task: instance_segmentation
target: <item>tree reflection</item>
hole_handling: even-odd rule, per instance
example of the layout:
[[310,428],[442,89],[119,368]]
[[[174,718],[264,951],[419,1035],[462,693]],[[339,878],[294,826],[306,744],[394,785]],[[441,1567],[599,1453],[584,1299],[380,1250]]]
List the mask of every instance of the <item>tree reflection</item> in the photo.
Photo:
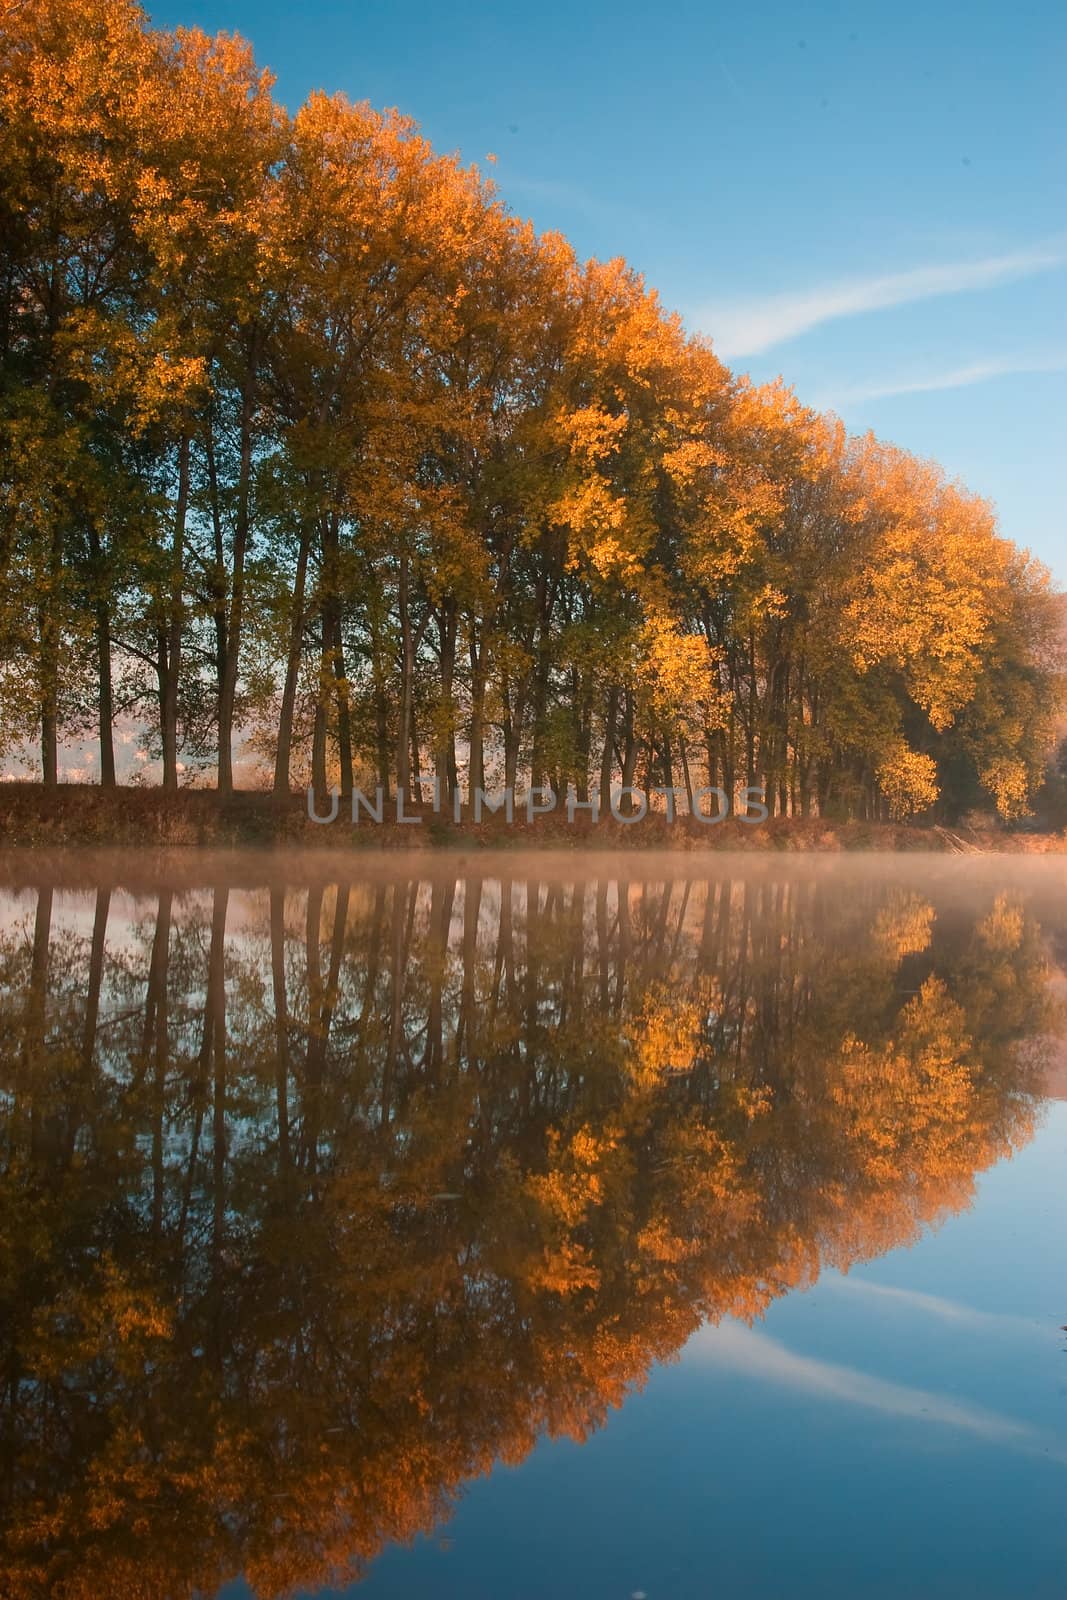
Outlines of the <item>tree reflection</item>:
[[0,1278],[3,1560],[11,1596],[170,1596],[210,1590],[241,1570],[260,1594],[358,1576],[383,1544],[434,1526],[468,1478],[522,1457],[542,1432],[582,1438],[707,1317],[753,1317],[788,1289],[912,1238],[923,1225],[968,1202],[976,1173],[1029,1136],[1039,1064],[1031,1042],[1051,1030],[1042,933],[1029,911],[1006,896],[938,909],[922,895],[869,880],[840,893],[814,880],[504,882],[393,877],[377,883],[190,892],[163,886],[152,899],[50,890],[13,898],[0,947]]

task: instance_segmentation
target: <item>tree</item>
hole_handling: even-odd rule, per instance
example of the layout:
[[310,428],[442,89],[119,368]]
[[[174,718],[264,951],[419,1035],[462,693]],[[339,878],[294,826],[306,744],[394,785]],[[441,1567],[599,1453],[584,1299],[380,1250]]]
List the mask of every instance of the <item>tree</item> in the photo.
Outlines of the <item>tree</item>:
[[578,263],[566,242],[514,219],[481,175],[435,153],[408,118],[316,93],[290,119],[242,40],[154,28],[128,0],[7,0],[0,37],[0,574],[0,739],[10,751],[36,738],[46,783],[57,783],[62,739],[98,726],[102,782],[113,783],[115,717],[137,713],[168,790],[214,764],[220,793],[232,792],[239,739],[272,766],[274,794],[287,798],[295,774],[350,797],[358,779],[420,803],[428,774],[450,808],[494,775],[587,800],[595,787],[762,788],[777,815],[957,815],[981,803],[1018,818],[1042,782],[1065,689],[1055,598],[1039,568],[1000,535],[991,508],[929,464],[810,410],[788,388],[735,378],[623,261]]

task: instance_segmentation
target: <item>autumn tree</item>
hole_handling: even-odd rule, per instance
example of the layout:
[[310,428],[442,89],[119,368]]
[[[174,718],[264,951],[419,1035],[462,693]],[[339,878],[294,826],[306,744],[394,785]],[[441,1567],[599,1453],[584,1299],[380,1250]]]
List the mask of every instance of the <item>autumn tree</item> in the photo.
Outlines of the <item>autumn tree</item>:
[[515,219],[480,173],[435,153],[410,119],[316,92],[289,118],[243,40],[154,27],[131,0],[4,0],[0,43],[0,742],[9,753],[34,740],[46,784],[57,784],[63,739],[98,729],[101,782],[115,782],[115,719],[135,716],[168,790],[210,768],[228,795],[241,747],[272,768],[274,794],[285,800],[295,779],[350,796],[358,781],[426,803],[428,777],[449,809],[492,778],[579,798],[640,784],[693,801],[698,788],[762,788],[777,815],[951,816],[984,804],[1008,819],[1025,814],[1043,778],[1065,692],[1058,601],[1039,567],[1002,537],[990,507],[930,464],[810,410],[786,386],[736,379],[623,260],[578,262],[566,241]]

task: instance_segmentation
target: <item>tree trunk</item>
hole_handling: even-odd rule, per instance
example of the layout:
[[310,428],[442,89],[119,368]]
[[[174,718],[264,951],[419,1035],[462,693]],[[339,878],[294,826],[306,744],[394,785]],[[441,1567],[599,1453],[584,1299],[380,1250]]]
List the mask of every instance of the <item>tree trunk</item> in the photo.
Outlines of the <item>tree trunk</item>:
[[220,687],[219,710],[218,790],[222,795],[233,792],[232,741],[245,594],[245,565],[250,533],[250,501],[252,466],[252,425],[254,390],[256,378],[256,337],[253,332],[249,364],[242,396],[240,434],[240,459],[237,500],[231,565],[230,598],[226,632],[226,648]]
[[319,684],[315,712],[312,747],[312,785],[316,799],[321,804],[325,801],[327,786],[327,712],[326,697],[329,678],[329,667],[325,618],[320,618],[320,655]]
[[380,682],[375,686],[374,701],[377,771],[378,782],[388,803],[390,795],[391,772],[389,731],[388,722],[388,702],[384,685]]
[[548,653],[547,644],[542,637],[538,649],[534,674],[532,705],[532,723],[531,773],[530,777],[531,789],[538,790],[543,787],[545,779],[546,755],[545,750],[547,729],[546,725],[548,686]]
[[614,767],[614,745],[619,693],[618,686],[612,685],[609,691],[605,718],[604,739],[601,762],[600,779],[600,803],[602,811],[607,808],[611,785],[611,779]]
[[339,519],[336,511],[323,518],[323,570],[321,612],[321,666],[315,730],[314,781],[318,791],[320,777],[325,791],[325,753],[329,704],[335,701],[337,709],[337,732],[341,796],[347,802],[351,797],[354,777],[350,709],[343,648],[342,605],[339,568]]
[[470,640],[469,647],[471,670],[471,710],[469,726],[469,762],[468,785],[469,794],[472,799],[475,789],[484,789],[485,781],[484,748],[484,708],[486,685],[485,641],[478,650],[475,635],[475,624],[472,618],[469,626]]
[[174,792],[178,786],[177,759],[177,735],[182,633],[184,543],[190,484],[190,438],[186,432],[178,445],[178,487],[174,519],[167,621],[162,631],[160,656],[161,730],[163,758],[163,788]]
[[451,805],[456,786],[456,772],[453,715],[453,691],[455,667],[456,629],[455,601],[449,599],[443,603],[438,619],[441,685],[440,726],[436,746],[435,766],[440,797]]
[[306,580],[311,538],[311,524],[306,523],[301,526],[297,563],[294,579],[293,607],[290,624],[286,671],[279,716],[279,727],[273,786],[274,798],[287,798],[290,792],[290,767],[295,706],[302,652]]
[[346,802],[350,800],[354,783],[353,745],[351,727],[351,713],[344,655],[340,603],[339,599],[331,604],[332,617],[333,669],[338,709],[338,742],[340,769],[340,785],[342,797]]
[[411,753],[414,742],[412,728],[413,723],[412,706],[414,670],[414,651],[409,602],[409,565],[407,555],[402,555],[399,562],[398,587],[398,609],[401,631],[401,675],[399,716],[396,745],[396,774],[398,794],[406,800],[411,798],[411,776],[412,764]]
[[275,1052],[275,1092],[279,1161],[282,1172],[287,1172],[290,1165],[288,1093],[289,1061],[289,1024],[285,968],[285,887],[273,887],[270,892],[270,918],[271,962],[274,1014]]
[[410,785],[411,797],[416,804],[421,805],[423,801],[421,765],[418,729],[413,706],[410,713]]
[[114,716],[112,661],[112,648],[109,607],[104,590],[104,574],[102,570],[102,549],[98,529],[94,520],[89,519],[90,552],[96,596],[94,608],[98,674],[97,695],[101,788],[112,789],[116,786],[116,771],[113,728]]
[[54,684],[46,683],[42,697],[41,718],[41,744],[43,784],[46,789],[53,790],[58,787],[58,719]]
[[59,587],[62,571],[62,533],[57,523],[53,527],[50,557],[52,592],[38,612],[41,702],[40,711],[42,772],[45,789],[55,789],[58,785],[58,687],[61,644]]
[[87,998],[83,1029],[82,1061],[87,1078],[90,1074],[95,1048],[106,945],[106,936],[111,897],[110,888],[97,887],[87,986]]
[[523,684],[514,690],[505,676],[501,689],[503,704],[502,727],[504,746],[505,787],[514,792],[517,782],[522,733],[529,682],[529,673]]
[[668,733],[664,730],[662,735],[661,752],[662,772],[664,785],[669,791],[674,789],[673,755],[670,740]]
[[593,705],[593,682],[591,673],[586,673],[582,679],[576,672],[573,681],[575,764],[574,777],[576,800],[584,804],[589,801],[589,771],[592,751]]
[[[634,721],[635,706],[633,693],[627,689],[624,695],[623,744],[621,771],[621,783],[624,790],[628,790],[633,787],[636,774],[639,751],[639,742],[636,736]],[[633,807],[632,795],[624,794],[621,805],[623,814],[631,814]]]
[[162,890],[157,897],[156,914],[146,986],[142,1035],[138,1064],[138,1084],[147,1077],[150,1061],[153,1065],[151,1105],[152,1111],[152,1236],[158,1242],[162,1229],[165,1186],[163,1132],[168,1027],[168,984],[171,919],[173,896],[170,890]]
[[228,1094],[227,1071],[225,958],[225,939],[229,888],[223,887],[214,890],[208,982],[205,1006],[207,1025],[211,1031],[214,1074],[212,1118],[213,1211],[212,1230],[212,1257],[217,1270],[221,1266],[226,1217],[227,1099]]
[[679,747],[688,812],[691,817],[694,807],[693,788],[688,757],[687,742],[683,734],[680,740]]
[[390,794],[392,759],[397,752],[391,747],[389,722],[390,694],[389,664],[378,607],[372,604],[368,609],[368,622],[372,686],[371,697],[374,716],[375,748],[377,781],[387,802]]

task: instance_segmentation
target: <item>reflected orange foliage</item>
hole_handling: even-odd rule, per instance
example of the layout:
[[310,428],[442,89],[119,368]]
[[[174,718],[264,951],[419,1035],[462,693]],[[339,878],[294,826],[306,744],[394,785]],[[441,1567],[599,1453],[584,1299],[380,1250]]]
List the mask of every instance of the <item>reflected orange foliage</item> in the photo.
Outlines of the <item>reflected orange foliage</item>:
[[207,1593],[239,1570],[263,1596],[359,1576],[383,1545],[434,1527],[470,1478],[522,1459],[544,1433],[583,1438],[707,1318],[758,1316],[776,1296],[901,1243],[970,1199],[976,1172],[1029,1137],[1037,1057],[1020,1046],[1051,1031],[1042,932],[1021,900],[973,893],[966,911],[869,877],[841,898],[824,885],[771,878],[651,885],[389,878],[376,884],[159,896],[115,904],[100,890],[90,932],[43,886],[0,940],[0,1024],[9,1043],[0,1088],[0,1316],[4,1332],[2,1517],[6,1592],[16,1599]]

